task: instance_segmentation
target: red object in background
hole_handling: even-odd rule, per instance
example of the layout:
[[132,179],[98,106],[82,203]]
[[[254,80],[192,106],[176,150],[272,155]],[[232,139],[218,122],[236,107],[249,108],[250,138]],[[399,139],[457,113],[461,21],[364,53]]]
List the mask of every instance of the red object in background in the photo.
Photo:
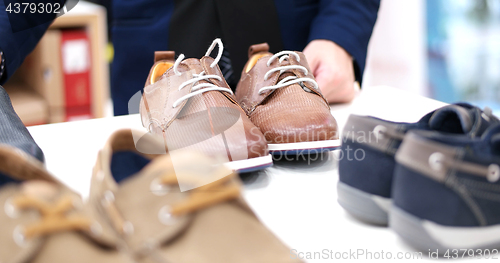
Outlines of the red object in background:
[[70,29],[68,30],[62,30],[61,39],[61,55],[63,74],[63,81],[65,89],[65,101],[66,121],[68,121],[93,118],[91,108],[92,103],[91,90],[91,61],[90,42],[87,33],[84,29]]

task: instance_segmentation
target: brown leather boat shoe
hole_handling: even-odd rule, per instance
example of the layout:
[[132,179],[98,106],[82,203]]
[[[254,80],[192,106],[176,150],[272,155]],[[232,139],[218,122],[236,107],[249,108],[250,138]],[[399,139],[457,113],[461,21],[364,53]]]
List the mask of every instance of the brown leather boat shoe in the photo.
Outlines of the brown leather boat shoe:
[[[261,131],[249,120],[245,112],[238,104],[231,90],[225,80],[217,64],[222,55],[223,47],[221,40],[216,38],[204,57],[198,60],[193,58],[185,59],[182,54],[174,61],[174,52],[156,52],[154,64],[147,79],[140,105],[140,112],[143,126],[153,133],[163,136],[168,153],[180,149],[188,149],[192,151],[198,151],[211,156],[226,156],[227,165],[232,169],[244,172],[262,169],[272,165],[272,158],[268,151],[265,138]],[[212,51],[218,43],[219,51],[215,59],[209,56]]]
[[236,98],[241,107],[246,111],[250,119],[263,133],[268,143],[269,151],[273,154],[292,154],[313,153],[337,149],[340,145],[337,122],[330,112],[329,104],[320,91],[303,53],[291,51],[283,51],[276,54],[269,53],[269,46],[265,43],[251,46],[249,50],[249,60],[243,70],[240,81],[236,90]]

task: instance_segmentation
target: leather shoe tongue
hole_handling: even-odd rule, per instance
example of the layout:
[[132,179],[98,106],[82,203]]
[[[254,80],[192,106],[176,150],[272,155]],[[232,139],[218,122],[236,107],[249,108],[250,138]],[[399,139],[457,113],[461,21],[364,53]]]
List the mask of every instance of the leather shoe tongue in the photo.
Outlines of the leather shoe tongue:
[[279,77],[277,81],[278,82],[289,76],[296,76],[296,75],[289,71],[285,71],[287,72],[282,73]]
[[455,105],[449,105],[438,110],[432,115],[429,121],[429,125],[431,129],[443,132],[452,133],[456,133],[465,134],[471,132],[474,122],[474,118],[473,113],[462,107]]
[[[287,70],[280,74],[280,75],[277,81],[278,82],[282,80],[287,77],[291,76],[295,76],[297,75],[293,73],[292,70]],[[279,66],[287,66],[291,65],[289,61],[285,59],[285,60],[280,63]]]
[[186,65],[190,68],[189,69],[193,71],[193,73],[198,74],[202,72],[203,71],[203,67],[200,61],[200,60],[192,58],[182,61],[184,62],[182,63]]

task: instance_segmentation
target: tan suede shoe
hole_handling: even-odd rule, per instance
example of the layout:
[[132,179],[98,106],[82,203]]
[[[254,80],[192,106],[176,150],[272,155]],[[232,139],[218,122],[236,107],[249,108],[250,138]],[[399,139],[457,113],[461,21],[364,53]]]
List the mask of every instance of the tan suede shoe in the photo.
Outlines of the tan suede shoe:
[[[174,52],[156,52],[154,64],[147,79],[140,105],[140,112],[143,126],[153,133],[163,136],[166,147],[169,152],[179,149],[188,149],[200,151],[211,156],[218,155],[225,155],[229,166],[235,170],[247,172],[264,168],[272,165],[272,159],[268,152],[266,140],[260,130],[250,121],[245,113],[236,101],[217,64],[221,57],[223,49],[221,40],[217,39],[208,50],[206,55],[199,60],[192,58],[184,60],[184,54],[174,61]],[[208,57],[216,44],[219,44],[219,53],[216,59]]]
[[88,207],[84,206],[80,196],[61,184],[50,175],[39,161],[14,148],[0,146],[0,177],[4,183],[0,187],[0,202],[5,210],[0,215],[0,262],[6,263],[23,262],[58,263],[79,262],[83,263],[94,262],[108,262],[118,263],[132,261],[125,254],[119,253],[117,249],[116,237],[110,228],[106,229],[93,218],[89,212]]
[[[259,221],[240,195],[241,184],[233,171],[220,164],[219,160],[197,153],[177,153],[170,155],[160,154],[161,147],[154,149],[154,138],[147,135],[141,138],[129,130],[122,130],[114,134],[100,153],[94,171],[89,202],[102,217],[102,221],[109,222],[126,245],[126,250],[133,254],[136,262],[211,263],[229,262],[233,263],[248,262],[256,263],[299,262],[290,258],[290,250],[284,245]],[[142,151],[157,154],[143,154],[136,149]],[[186,191],[180,189],[192,189]]]
[[243,70],[240,81],[236,90],[236,97],[239,104],[247,113],[251,121],[263,132],[268,143],[269,151],[273,154],[296,154],[317,152],[336,149],[340,144],[338,133],[338,129],[336,121],[330,112],[329,104],[320,91],[303,53],[299,52],[283,51],[274,55],[268,52],[270,47],[266,43],[251,46],[249,50],[249,60]]

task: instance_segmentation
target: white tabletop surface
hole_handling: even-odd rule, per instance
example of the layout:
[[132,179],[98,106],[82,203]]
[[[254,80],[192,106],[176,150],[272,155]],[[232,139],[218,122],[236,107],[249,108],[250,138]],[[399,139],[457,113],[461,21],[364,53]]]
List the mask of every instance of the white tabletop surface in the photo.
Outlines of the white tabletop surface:
[[[311,262],[333,262],[335,255],[342,256],[355,260],[350,253],[363,251],[371,253],[373,258],[383,253],[384,257],[391,253],[393,260],[401,251],[403,256],[409,256],[414,250],[407,246],[388,228],[366,225],[349,216],[337,203],[336,185],[338,180],[337,161],[338,151],[324,156],[323,160],[311,161],[279,161],[272,167],[257,173],[252,174],[244,192],[245,198],[263,222],[281,239],[291,248],[299,252],[318,252],[333,251],[333,258],[317,258],[306,261]],[[30,132],[45,154],[47,169],[69,186],[86,197],[90,186],[90,179],[97,152],[113,132],[121,128],[143,129],[138,115],[125,116],[29,127]],[[352,103],[344,105],[335,105],[330,108],[341,128],[351,113],[374,116],[395,121],[416,121],[426,113],[445,104],[389,87],[379,86],[364,89]],[[359,256],[358,260],[366,261],[371,257]],[[430,260],[424,256],[423,260]]]

